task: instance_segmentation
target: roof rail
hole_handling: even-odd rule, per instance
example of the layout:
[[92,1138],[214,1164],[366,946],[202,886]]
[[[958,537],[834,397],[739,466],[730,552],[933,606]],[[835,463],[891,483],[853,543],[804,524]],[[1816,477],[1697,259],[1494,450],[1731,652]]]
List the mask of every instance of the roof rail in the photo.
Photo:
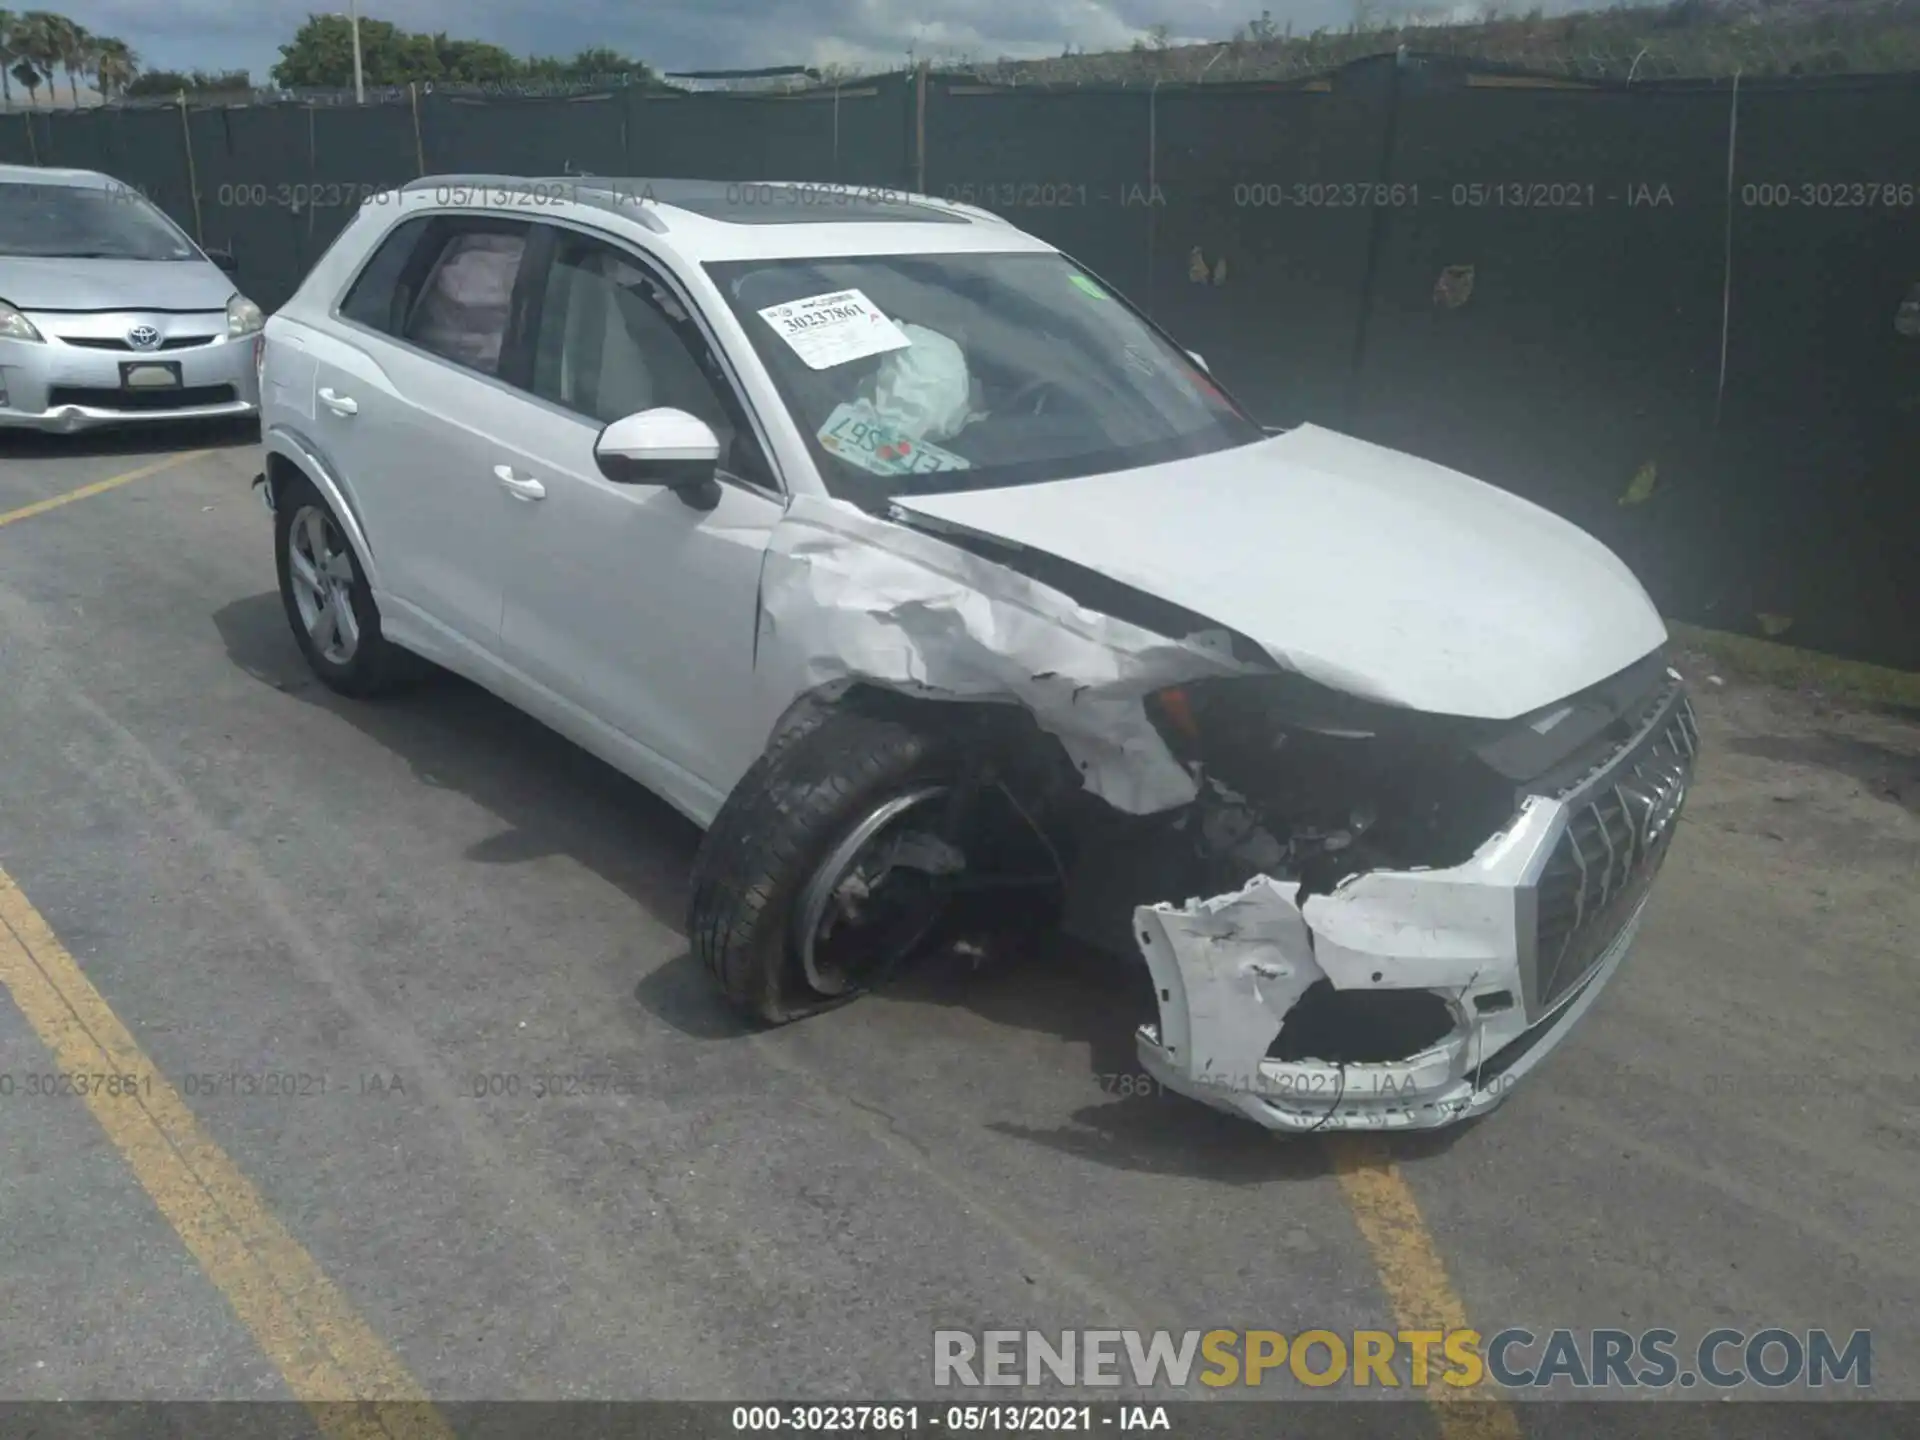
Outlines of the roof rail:
[[992,211],[970,204],[945,199],[917,192],[908,192],[905,197],[908,203],[942,212],[962,215],[979,222],[1008,226],[1012,223],[1003,216]]
[[659,234],[668,233],[668,226],[659,212],[659,205],[650,198],[626,193],[623,188],[628,183],[617,177],[570,175],[554,177],[488,174],[444,174],[418,177],[402,186],[402,194],[461,187],[507,191],[566,186],[575,201],[633,219],[644,228]]
[[526,185],[532,183],[536,177],[518,175],[453,173],[422,176],[408,182],[401,187],[402,194],[457,185],[474,186],[491,186]]
[[[612,177],[569,177],[576,185],[573,198],[578,202],[633,220],[644,228],[656,234],[666,234],[670,229],[660,211],[660,203],[649,194],[634,194],[630,188],[631,182]],[[596,187],[590,183],[595,180],[605,180],[604,186]],[[650,189],[650,182],[642,181],[642,186]]]

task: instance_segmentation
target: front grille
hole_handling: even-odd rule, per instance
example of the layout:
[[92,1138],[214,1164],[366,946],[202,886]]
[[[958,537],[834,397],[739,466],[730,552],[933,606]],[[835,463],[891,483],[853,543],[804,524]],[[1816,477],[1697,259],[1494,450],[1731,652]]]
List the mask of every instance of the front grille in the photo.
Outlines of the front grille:
[[64,344],[75,347],[134,354],[143,354],[201,347],[214,343],[218,335],[167,337],[151,350],[137,351],[122,338],[84,337],[58,337]]
[[1659,869],[1675,830],[1698,748],[1698,728],[1689,702],[1681,695],[1655,726],[1571,801],[1567,826],[1543,869],[1537,888],[1536,1013],[1545,1013],[1573,992],[1637,910]]
[[54,387],[49,391],[48,406],[49,410],[69,406],[76,406],[127,413],[139,413],[188,409],[232,403],[239,397],[232,385],[204,386],[139,390],[99,387]]

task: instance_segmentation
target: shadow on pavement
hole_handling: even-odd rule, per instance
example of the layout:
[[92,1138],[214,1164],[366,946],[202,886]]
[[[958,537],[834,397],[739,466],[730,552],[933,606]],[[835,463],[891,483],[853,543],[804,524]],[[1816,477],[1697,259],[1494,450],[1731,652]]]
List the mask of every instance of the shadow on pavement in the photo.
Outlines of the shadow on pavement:
[[[254,679],[332,713],[408,763],[422,784],[458,791],[503,821],[506,829],[469,849],[467,857],[482,864],[510,864],[554,854],[570,857],[625,893],[654,919],[677,930],[684,922],[688,873],[700,832],[665,802],[515,708],[461,678],[436,670],[406,692],[371,702],[338,697],[313,677],[290,635],[279,595],[267,592],[227,605],[212,618],[234,663]],[[937,944],[880,992],[891,1006],[953,1007],[977,1015],[998,1029],[1028,1031],[1065,1041],[1081,1053],[1104,1098],[1065,1113],[1059,1126],[1037,1127],[987,1120],[986,1127],[1034,1145],[1125,1170],[1196,1175],[1237,1184],[1322,1177],[1329,1162],[1323,1145],[1281,1136],[1163,1089],[1143,1072],[1133,1047],[1136,1027],[1156,1014],[1145,964],[1119,959],[1034,924],[1000,898],[992,907],[959,910]],[[734,1015],[694,955],[685,951],[639,978],[632,995],[648,1012],[691,1038],[715,1041],[741,1040],[757,1029]],[[1415,1156],[1452,1143],[1447,1133],[1404,1139],[1394,1150]],[[877,1024],[895,1029],[895,1012]]]
[[423,785],[457,791],[502,820],[507,828],[469,848],[467,858],[483,864],[513,864],[557,853],[574,859],[634,899],[652,918],[677,929],[684,913],[686,873],[700,833],[666,803],[518,710],[461,678],[433,669],[413,688],[377,700],[359,701],[336,695],[313,676],[291,636],[279,594],[270,592],[229,604],[212,617],[233,662],[253,678],[335,715],[407,762]]

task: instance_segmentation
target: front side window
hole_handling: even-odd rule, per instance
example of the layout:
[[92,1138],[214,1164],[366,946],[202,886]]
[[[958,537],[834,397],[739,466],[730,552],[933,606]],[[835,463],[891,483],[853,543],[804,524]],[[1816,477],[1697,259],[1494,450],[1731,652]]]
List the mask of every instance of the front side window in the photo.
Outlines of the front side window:
[[200,254],[179,228],[145,198],[127,187],[68,186],[31,182],[0,182],[0,257],[184,261],[198,259]]
[[484,374],[497,374],[510,320],[514,290],[529,238],[529,227],[522,224],[491,224],[485,227],[448,226],[413,306],[402,337],[435,354]]
[[898,495],[1027,484],[1158,464],[1259,441],[1264,433],[1186,355],[1098,282],[1058,254],[943,254],[737,261],[707,267],[748,334],[809,445],[831,494],[873,508]]
[[700,332],[674,294],[640,263],[609,245],[568,232],[560,232],[547,276],[534,335],[531,388],[536,395],[603,424],[651,409],[667,407],[685,411],[706,422],[719,438],[722,469],[772,489],[774,482],[740,406]]

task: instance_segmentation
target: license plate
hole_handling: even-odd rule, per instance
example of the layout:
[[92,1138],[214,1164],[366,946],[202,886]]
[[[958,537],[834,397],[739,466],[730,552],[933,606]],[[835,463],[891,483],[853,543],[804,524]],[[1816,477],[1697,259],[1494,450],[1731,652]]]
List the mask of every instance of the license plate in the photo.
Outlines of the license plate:
[[180,388],[182,384],[181,370],[177,363],[136,363],[122,363],[120,367],[122,388],[131,389],[149,389]]

